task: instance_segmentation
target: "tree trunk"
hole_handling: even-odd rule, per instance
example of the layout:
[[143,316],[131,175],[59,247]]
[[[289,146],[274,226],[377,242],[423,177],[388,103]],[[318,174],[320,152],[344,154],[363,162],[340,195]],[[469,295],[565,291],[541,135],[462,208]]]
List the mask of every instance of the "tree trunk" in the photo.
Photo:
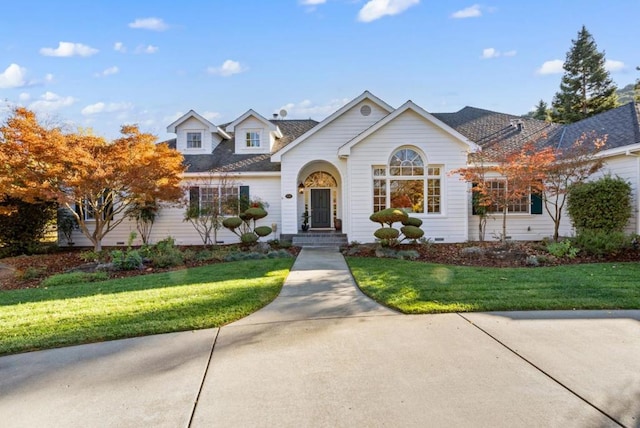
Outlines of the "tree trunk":
[[507,205],[505,205],[503,209],[503,214],[502,231],[501,242],[504,243],[506,242],[506,236],[507,211]]

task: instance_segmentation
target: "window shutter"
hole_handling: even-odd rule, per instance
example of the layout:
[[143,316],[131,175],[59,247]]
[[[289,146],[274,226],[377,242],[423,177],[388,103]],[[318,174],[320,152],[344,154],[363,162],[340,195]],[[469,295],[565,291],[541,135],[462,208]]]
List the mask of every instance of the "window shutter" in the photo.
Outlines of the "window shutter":
[[199,210],[200,188],[196,186],[189,188],[189,206],[190,210],[195,210],[195,211]]
[[[479,200],[479,195],[478,191],[472,190],[472,215],[478,215],[477,205]],[[472,183],[472,189],[474,189],[478,184],[479,183]]]
[[103,202],[105,205],[103,212],[103,219],[105,220],[109,220],[109,221],[113,220],[113,198],[111,193],[107,190],[105,190],[103,198]]
[[240,206],[240,212],[244,212],[245,210],[249,208],[250,201],[249,186],[240,186],[239,188]]
[[538,215],[543,214],[543,204],[542,195],[539,193],[532,193],[531,196],[531,214],[535,214]]
[[84,220],[84,219],[80,204],[79,204],[76,202],[74,209],[74,210],[77,214],[80,219]]

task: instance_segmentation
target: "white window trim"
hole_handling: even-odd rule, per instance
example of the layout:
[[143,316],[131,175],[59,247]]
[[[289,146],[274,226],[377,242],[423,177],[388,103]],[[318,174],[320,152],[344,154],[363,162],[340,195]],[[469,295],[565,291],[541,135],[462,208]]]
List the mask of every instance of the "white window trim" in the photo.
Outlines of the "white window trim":
[[[263,141],[263,130],[258,128],[244,128],[241,135],[243,136],[243,149],[251,151],[252,150],[259,150],[263,149],[264,145]],[[247,134],[255,132],[258,136],[258,146],[251,146],[247,145],[248,141]]]
[[[527,196],[528,200],[527,208],[527,212],[520,212],[522,211],[514,212],[510,211],[507,206],[507,216],[512,216],[516,217],[521,216],[530,216],[535,215],[531,213],[532,209],[532,201],[531,190],[530,188]],[[489,178],[484,181],[487,182],[496,182],[500,181],[505,183],[505,188],[508,184],[506,178],[494,177],[496,178]],[[488,211],[487,214],[489,216],[500,216],[504,213],[501,211]]]
[[[188,150],[202,150],[204,145],[204,132],[201,130],[185,130],[185,149]],[[200,136],[200,146],[198,147],[189,147],[189,134],[199,134]]]

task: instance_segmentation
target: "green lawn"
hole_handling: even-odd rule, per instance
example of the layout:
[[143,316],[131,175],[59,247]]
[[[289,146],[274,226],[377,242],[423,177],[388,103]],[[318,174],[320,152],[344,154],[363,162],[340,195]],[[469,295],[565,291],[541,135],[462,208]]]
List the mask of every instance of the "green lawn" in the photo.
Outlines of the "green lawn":
[[640,263],[589,264],[536,268],[487,268],[440,265],[390,259],[364,258],[347,258],[348,263],[359,286],[366,294],[381,303],[405,313],[428,313],[484,311],[536,310],[585,309],[640,309]]
[[159,333],[216,327],[240,319],[267,304],[277,296],[294,259],[268,259],[217,264],[197,268],[98,282],[51,287],[0,292],[0,355],[19,352]]

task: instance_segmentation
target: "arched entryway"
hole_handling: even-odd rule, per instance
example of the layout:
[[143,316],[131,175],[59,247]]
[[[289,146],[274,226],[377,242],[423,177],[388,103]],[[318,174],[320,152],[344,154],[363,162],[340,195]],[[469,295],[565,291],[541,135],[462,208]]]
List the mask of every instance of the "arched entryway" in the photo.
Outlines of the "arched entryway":
[[312,164],[303,169],[300,174],[299,201],[298,205],[300,214],[300,230],[326,230],[335,229],[336,226],[341,227],[340,212],[341,208],[340,199],[339,173],[332,165],[321,161],[320,163]]

